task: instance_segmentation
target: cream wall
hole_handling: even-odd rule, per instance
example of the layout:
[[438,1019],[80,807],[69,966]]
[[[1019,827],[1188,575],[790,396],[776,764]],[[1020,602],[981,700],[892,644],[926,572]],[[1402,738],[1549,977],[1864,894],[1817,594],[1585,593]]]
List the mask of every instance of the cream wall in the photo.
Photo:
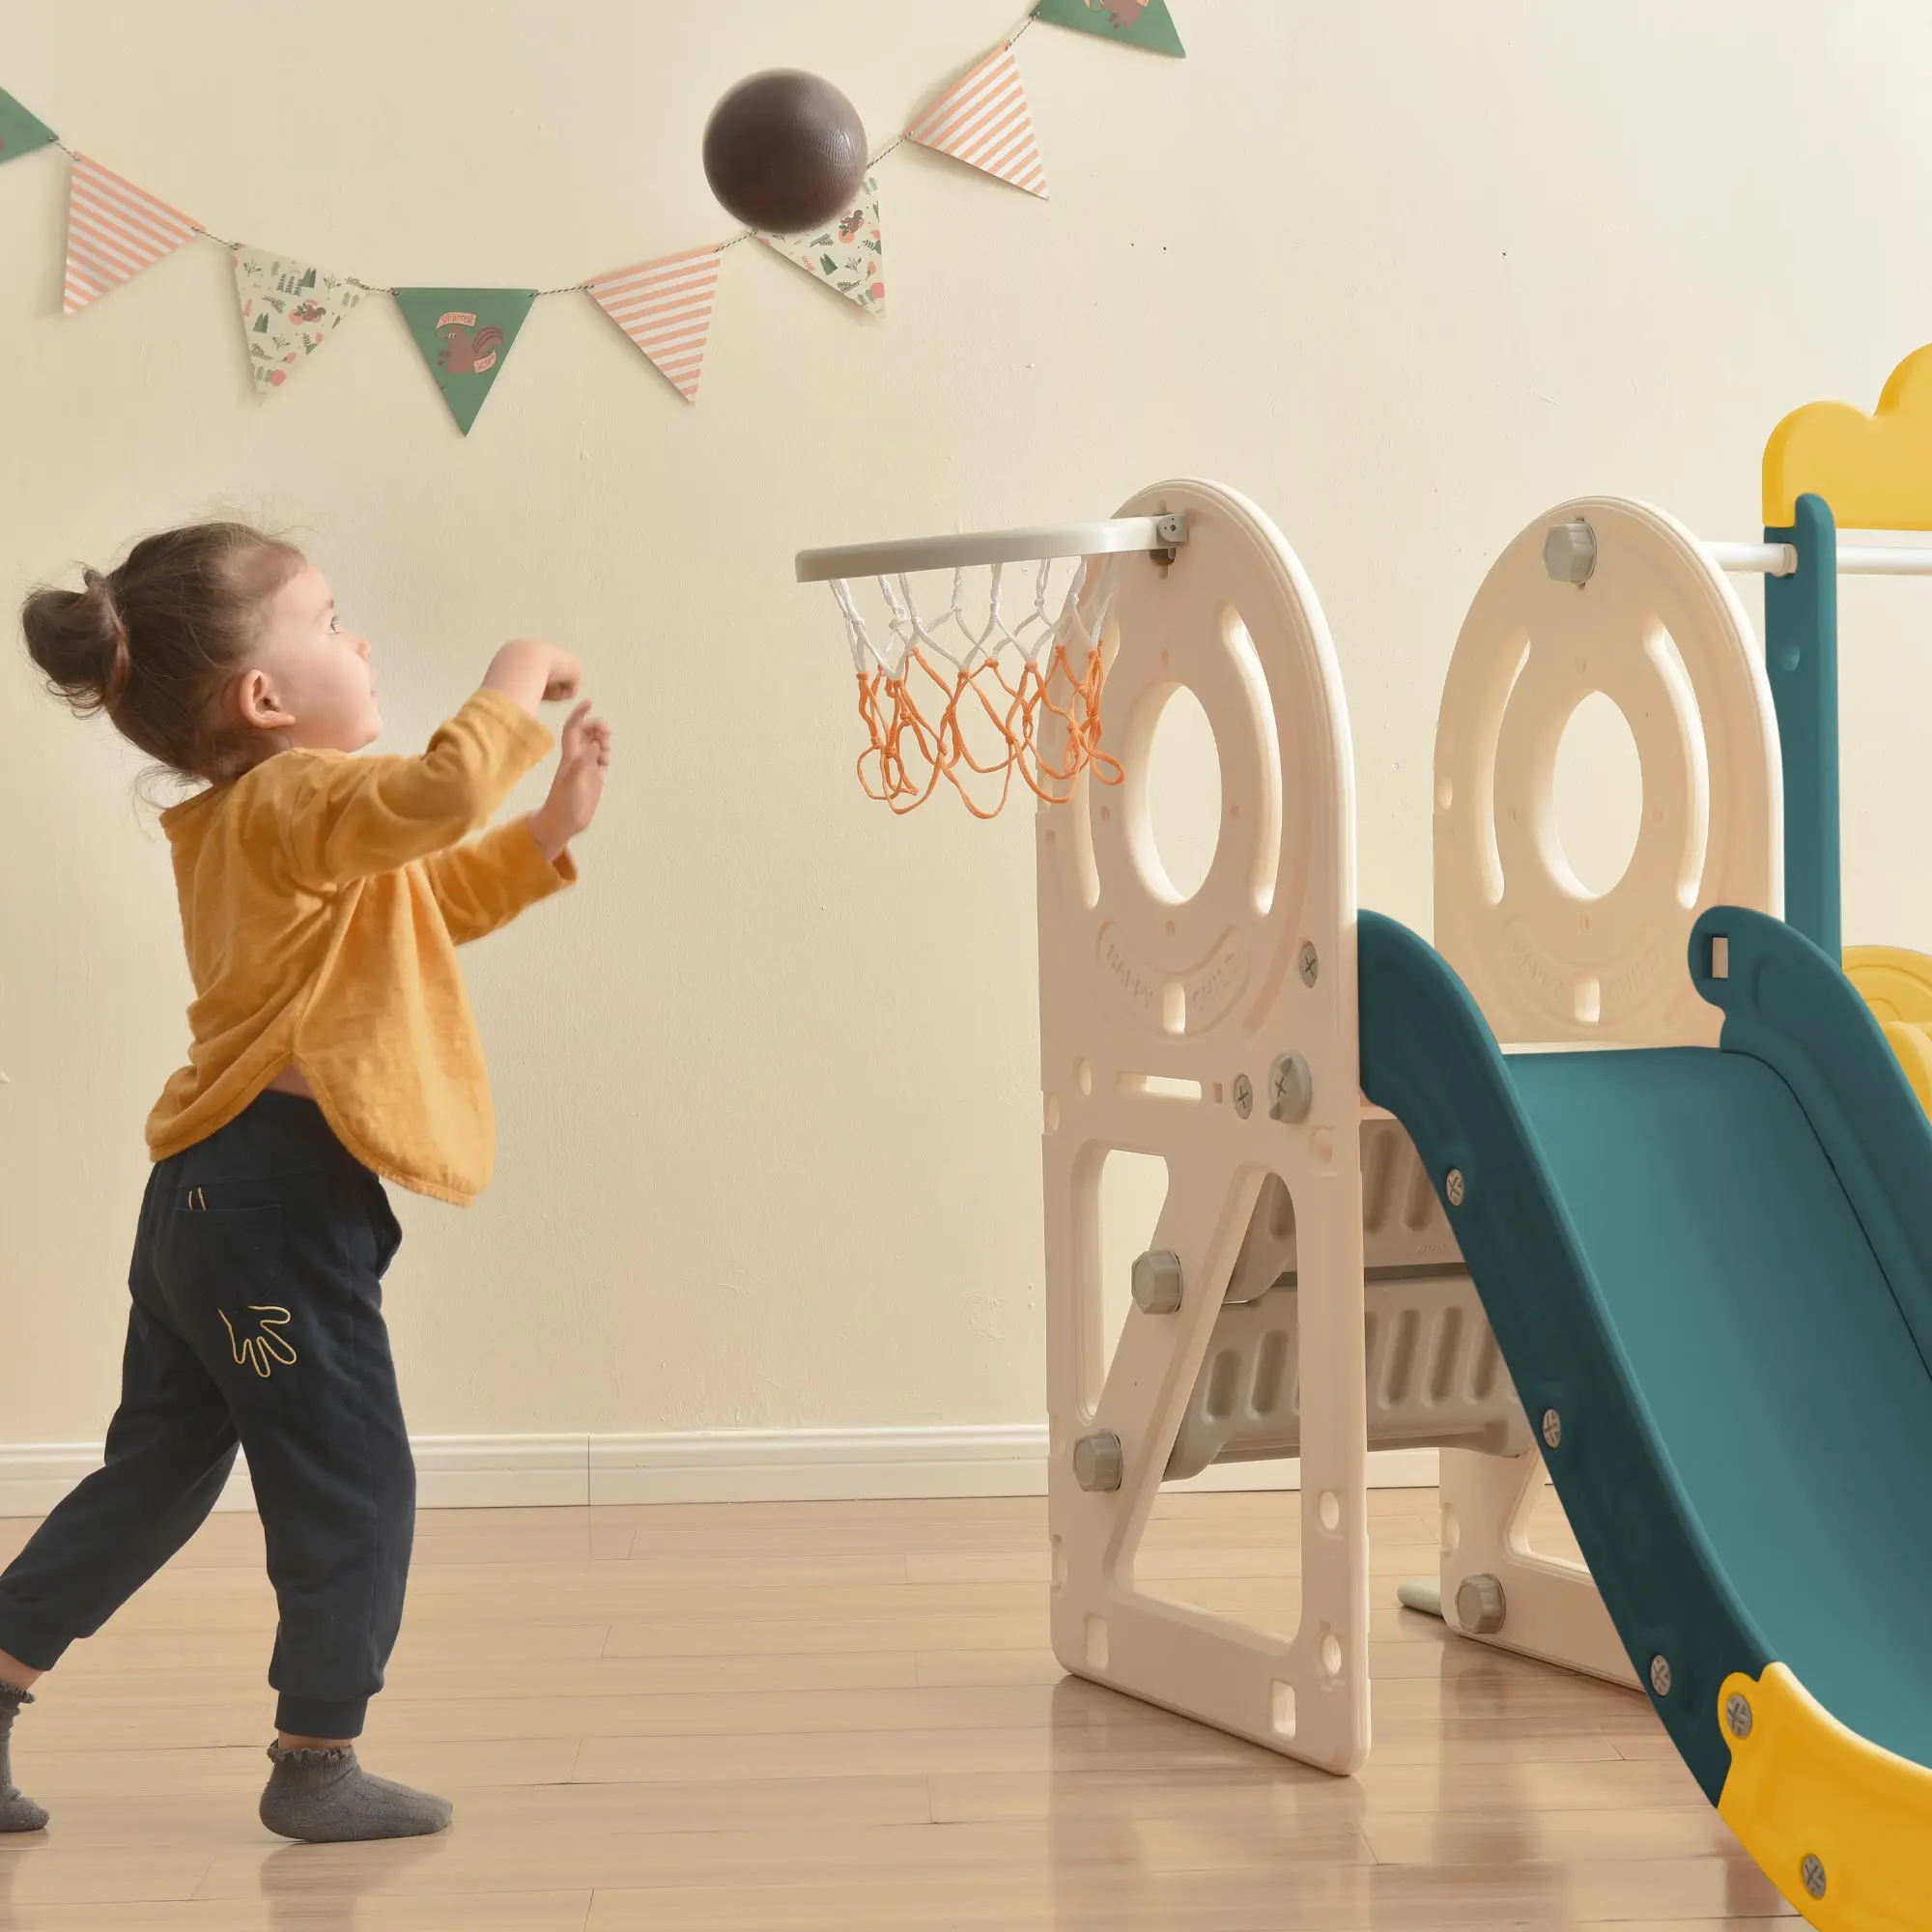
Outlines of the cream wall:
[[[1020,48],[1055,191],[1048,207],[909,149],[883,173],[891,313],[874,324],[754,246],[728,255],[702,405],[688,412],[585,299],[540,303],[469,440],[458,438],[394,311],[375,303],[268,406],[247,393],[225,255],[196,244],[73,321],[58,315],[66,169],[49,154],[0,170],[0,593],[167,521],[233,505],[298,527],[380,652],[394,745],[417,744],[506,635],[538,630],[581,646],[620,739],[582,893],[470,959],[503,1117],[498,1183],[469,1215],[413,1205],[391,1304],[414,1426],[433,1433],[1031,1421],[1041,1408],[1032,847],[1024,815],[980,829],[947,808],[896,824],[856,792],[848,676],[829,610],[788,575],[800,544],[1099,513],[1159,474],[1198,471],[1243,488],[1280,521],[1321,586],[1347,673],[1357,760],[1363,899],[1426,923],[1430,743],[1446,654],[1483,567],[1529,515],[1579,490],[1645,495],[1713,533],[1754,532],[1756,451],[1786,407],[1823,393],[1871,400],[1895,358],[1932,333],[1932,185],[1919,141],[1932,16],[1898,0],[1831,10],[1743,0],[1630,0],[1616,8],[1174,0],[1192,58],[1179,65],[1040,27]],[[1009,25],[1016,0],[890,6],[852,0],[339,0],[327,9],[235,0],[11,0],[0,80],[74,141],[221,231],[379,280],[554,284],[726,232],[696,165],[705,110],[745,71],[793,63],[835,76],[879,134]],[[185,986],[163,848],[105,731],[66,723],[14,655],[0,663],[0,1357],[7,1365],[0,1441],[95,1438],[111,1406],[145,1109],[181,1050]],[[1919,720],[1932,705],[1932,592],[1860,585],[1848,599],[1844,712],[1849,932],[1932,944]]]

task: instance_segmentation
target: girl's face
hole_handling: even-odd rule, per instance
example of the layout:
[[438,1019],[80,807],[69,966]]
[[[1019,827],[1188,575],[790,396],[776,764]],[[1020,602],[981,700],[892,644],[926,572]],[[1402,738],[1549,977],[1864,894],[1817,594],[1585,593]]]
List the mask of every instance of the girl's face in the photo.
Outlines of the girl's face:
[[265,611],[263,641],[236,686],[236,701],[246,723],[275,739],[278,748],[355,753],[378,739],[383,728],[367,639],[345,629],[336,614],[333,597],[320,570],[306,560],[269,601]]

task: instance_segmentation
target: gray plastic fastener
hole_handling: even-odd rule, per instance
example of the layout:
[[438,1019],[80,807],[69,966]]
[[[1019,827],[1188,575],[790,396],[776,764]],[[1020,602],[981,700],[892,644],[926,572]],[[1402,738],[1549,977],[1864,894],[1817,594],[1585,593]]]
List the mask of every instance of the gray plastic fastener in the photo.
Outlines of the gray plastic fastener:
[[1291,1051],[1277,1057],[1269,1070],[1269,1117],[1282,1123],[1297,1124],[1306,1119],[1312,1106],[1312,1072],[1303,1055],[1297,1051]]
[[1134,1303],[1142,1312],[1150,1314],[1173,1314],[1182,1303],[1183,1277],[1180,1260],[1172,1250],[1146,1251],[1136,1259],[1131,1268],[1131,1293]]
[[1579,520],[1549,526],[1542,552],[1547,574],[1554,581],[1582,586],[1593,575],[1597,560],[1597,543],[1594,530],[1588,523]]
[[1815,1900],[1823,1900],[1827,1891],[1827,1874],[1822,1861],[1814,1855],[1807,1855],[1803,1861],[1801,1875],[1806,1892]]
[[1480,1635],[1493,1634],[1503,1629],[1507,1615],[1506,1596],[1499,1579],[1492,1575],[1485,1573],[1464,1577],[1456,1593],[1457,1623],[1463,1632]]
[[1251,1081],[1246,1074],[1236,1075],[1233,1085],[1233,1098],[1236,1114],[1244,1121],[1252,1116],[1254,1096]]
[[1725,1713],[1727,1726],[1734,1738],[1742,1742],[1750,1736],[1755,1719],[1748,1700],[1741,1693],[1735,1692],[1726,1700]]
[[1541,1435],[1546,1447],[1552,1450],[1559,1448],[1563,1437],[1563,1423],[1559,1411],[1552,1407],[1546,1410],[1541,1420]]
[[1672,1671],[1668,1659],[1661,1653],[1651,1659],[1648,1674],[1652,1690],[1659,1698],[1664,1698],[1670,1694],[1672,1684]]
[[1083,1490],[1091,1492],[1114,1492],[1121,1487],[1123,1471],[1122,1450],[1119,1436],[1111,1432],[1096,1432],[1076,1440],[1072,1453],[1072,1466],[1076,1481]]
[[1299,952],[1299,973],[1305,984],[1311,988],[1317,983],[1320,968],[1320,960],[1318,951],[1312,942],[1304,942]]

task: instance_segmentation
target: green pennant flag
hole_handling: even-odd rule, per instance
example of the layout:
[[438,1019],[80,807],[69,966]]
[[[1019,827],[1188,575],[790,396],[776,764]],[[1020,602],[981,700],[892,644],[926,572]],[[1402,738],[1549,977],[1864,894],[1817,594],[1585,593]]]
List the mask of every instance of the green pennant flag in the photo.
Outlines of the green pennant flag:
[[1032,16],[1052,24],[1107,37],[1172,56],[1184,57],[1184,51],[1166,0],[1038,0]]
[[10,95],[0,90],[0,164],[54,143],[57,137],[54,132]]
[[398,288],[393,293],[412,333],[462,433],[467,437],[526,317],[536,291],[520,289]]

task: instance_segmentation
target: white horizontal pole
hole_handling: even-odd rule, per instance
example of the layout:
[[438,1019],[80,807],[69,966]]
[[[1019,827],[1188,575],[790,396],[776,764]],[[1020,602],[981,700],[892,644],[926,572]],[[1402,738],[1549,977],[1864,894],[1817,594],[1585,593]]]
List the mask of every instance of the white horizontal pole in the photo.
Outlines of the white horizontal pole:
[[[1932,576],[1932,545],[1922,546],[1840,546],[1836,553],[1837,574],[1853,576]],[[1780,544],[1717,542],[1704,546],[1719,568],[1728,572],[1783,576],[1793,574],[1799,565],[1796,546]]]
[[1871,547],[1848,546],[1837,550],[1837,567],[1840,575],[1905,576],[1932,575],[1932,547]]
[[1734,573],[1782,576],[1794,573],[1797,567],[1797,552],[1794,545],[1778,544],[1716,542],[1705,546],[1719,569]]

